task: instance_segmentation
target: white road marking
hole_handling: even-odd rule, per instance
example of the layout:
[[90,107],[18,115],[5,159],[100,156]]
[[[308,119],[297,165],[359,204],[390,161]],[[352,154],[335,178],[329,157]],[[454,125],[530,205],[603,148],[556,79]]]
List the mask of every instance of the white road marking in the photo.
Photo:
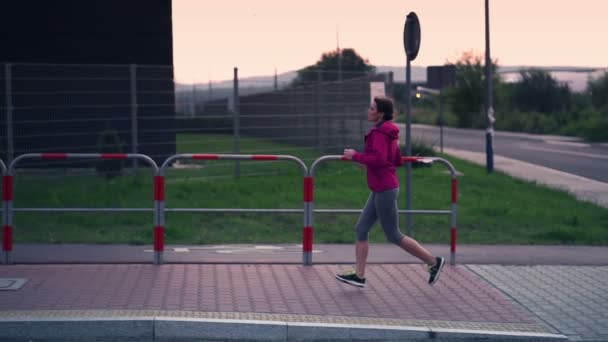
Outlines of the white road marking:
[[589,144],[577,142],[573,142],[557,140],[544,140],[545,143],[555,145],[569,146],[582,147],[591,147],[591,145]]
[[283,247],[275,246],[255,246],[253,247],[257,250],[280,250],[284,249]]
[[[228,254],[247,253],[251,252],[256,253],[273,253],[277,252],[282,253],[302,253],[302,244],[298,245],[291,245],[286,247],[267,245],[253,245],[249,246],[237,245],[228,245],[206,246],[201,246],[179,247],[167,249],[167,252],[171,251],[181,253],[186,252],[205,251],[222,254]],[[322,253],[322,250],[313,250],[312,253]],[[154,250],[148,249],[144,249],[144,252],[154,252]]]
[[604,155],[580,152],[569,151],[553,149],[537,147],[534,147],[526,145],[524,145],[520,146],[524,149],[540,151],[554,153],[566,154],[571,155],[585,157],[608,160],[608,156]]

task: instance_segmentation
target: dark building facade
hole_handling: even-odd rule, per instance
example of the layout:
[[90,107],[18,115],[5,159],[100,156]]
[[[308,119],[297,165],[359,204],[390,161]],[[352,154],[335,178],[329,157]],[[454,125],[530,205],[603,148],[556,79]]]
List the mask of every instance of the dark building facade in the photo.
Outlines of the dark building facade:
[[0,34],[2,45],[0,52],[0,96],[1,118],[0,144],[5,162],[10,149],[13,157],[26,152],[98,152],[99,134],[106,129],[119,134],[123,153],[136,151],[151,156],[158,162],[175,153],[173,61],[171,0],[112,0],[94,1],[72,0],[10,0],[0,2]]

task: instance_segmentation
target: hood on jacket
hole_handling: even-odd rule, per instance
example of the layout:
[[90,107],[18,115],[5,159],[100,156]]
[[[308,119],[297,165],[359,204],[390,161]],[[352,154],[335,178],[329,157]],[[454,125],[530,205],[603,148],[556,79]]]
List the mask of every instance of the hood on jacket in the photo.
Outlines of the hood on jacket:
[[371,131],[376,131],[381,133],[387,136],[393,140],[397,140],[399,135],[399,129],[397,125],[396,125],[391,121],[386,121],[381,123],[377,126],[373,127]]
[[370,134],[373,132],[377,132],[389,137],[389,141],[392,146],[389,150],[389,156],[386,157],[396,166],[400,166],[404,164],[401,158],[401,150],[400,152],[398,137],[399,139],[399,127],[391,121],[386,121],[380,123],[371,129]]

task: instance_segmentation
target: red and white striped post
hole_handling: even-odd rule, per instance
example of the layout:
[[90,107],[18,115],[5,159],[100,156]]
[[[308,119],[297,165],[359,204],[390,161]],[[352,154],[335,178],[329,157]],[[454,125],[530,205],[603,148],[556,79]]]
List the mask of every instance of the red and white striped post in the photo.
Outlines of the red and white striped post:
[[327,160],[337,160],[350,161],[350,159],[337,155],[329,155],[327,156],[323,156],[314,161],[308,170],[304,179],[304,192],[305,214],[305,219],[303,233],[303,265],[312,265],[312,257],[314,237],[314,179],[316,168],[323,162]]
[[312,255],[314,235],[313,221],[314,199],[314,178],[307,171],[307,174],[304,178],[304,221],[302,242],[303,254],[303,265],[307,266],[312,265]]
[[154,263],[158,265],[163,263],[164,241],[165,232],[164,228],[165,222],[164,214],[165,182],[164,174],[160,173],[154,176],[154,206],[155,204],[154,221],[153,241],[154,249]]
[[13,189],[13,176],[6,174],[6,168],[4,163],[0,161],[0,167],[2,170],[2,186],[3,214],[2,243],[2,253],[4,256],[4,264],[12,264],[11,253],[13,249],[13,234],[12,219],[13,221],[12,212],[12,203],[14,194]]

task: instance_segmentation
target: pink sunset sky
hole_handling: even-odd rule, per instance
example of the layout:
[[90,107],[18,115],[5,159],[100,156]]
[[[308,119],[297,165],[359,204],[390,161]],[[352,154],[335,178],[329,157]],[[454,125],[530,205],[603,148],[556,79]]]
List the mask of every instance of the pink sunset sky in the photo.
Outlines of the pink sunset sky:
[[[186,83],[224,80],[232,78],[233,67],[239,67],[239,75],[243,77],[274,74],[275,69],[280,73],[299,69],[318,61],[322,53],[336,49],[338,39],[341,48],[353,48],[373,65],[406,66],[403,45],[403,28],[407,14],[413,10],[419,16],[422,30],[422,41],[419,55],[411,65],[418,66],[437,65],[457,60],[465,50],[484,54],[484,0],[381,0],[371,1],[349,0],[308,0],[304,1],[272,0],[173,0],[174,67],[176,81]],[[608,67],[608,19],[608,0],[490,0],[491,55],[501,65]]]

